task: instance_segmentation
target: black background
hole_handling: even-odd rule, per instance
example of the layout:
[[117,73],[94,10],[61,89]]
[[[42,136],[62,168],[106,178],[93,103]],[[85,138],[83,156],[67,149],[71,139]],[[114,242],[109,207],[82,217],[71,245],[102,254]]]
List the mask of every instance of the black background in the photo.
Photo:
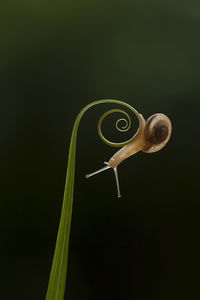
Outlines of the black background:
[[[135,107],[146,118],[157,111],[169,115],[173,125],[173,133],[169,144],[160,152],[149,155],[141,152],[123,162],[119,168],[122,199],[117,199],[113,173],[109,170],[88,180],[83,176],[103,166],[103,162],[111,157],[116,150],[102,143],[96,132],[97,119],[113,105],[100,105],[90,110],[82,119],[78,137],[73,216],[71,234],[66,299],[105,299],[139,299],[159,300],[172,299],[199,299],[199,254],[200,250],[199,235],[200,226],[199,181],[199,105],[200,88],[199,84],[200,68],[200,5],[198,1],[182,1],[178,0],[148,1],[101,1],[23,1],[19,0],[14,2],[2,1],[0,16],[0,97],[0,111],[1,203],[0,216],[1,243],[0,300],[45,299],[62,203],[69,143],[75,117],[84,106],[92,101],[107,98],[122,100]],[[113,128],[109,128],[107,134],[112,137]]]

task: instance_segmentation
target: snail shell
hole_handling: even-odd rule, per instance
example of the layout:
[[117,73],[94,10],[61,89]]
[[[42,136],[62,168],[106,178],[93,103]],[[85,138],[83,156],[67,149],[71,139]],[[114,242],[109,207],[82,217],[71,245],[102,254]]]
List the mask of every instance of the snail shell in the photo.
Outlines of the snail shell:
[[168,117],[165,115],[161,113],[157,113],[148,118],[146,122],[144,130],[145,144],[144,148],[142,150],[143,152],[148,153],[156,152],[158,151],[165,146],[169,139],[171,135],[172,130],[172,126],[170,121]]

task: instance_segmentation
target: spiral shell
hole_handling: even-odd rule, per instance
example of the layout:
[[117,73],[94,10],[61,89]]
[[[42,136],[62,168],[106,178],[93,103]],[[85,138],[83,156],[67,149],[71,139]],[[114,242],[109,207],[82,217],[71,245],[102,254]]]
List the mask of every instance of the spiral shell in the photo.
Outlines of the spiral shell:
[[157,113],[148,118],[145,125],[144,132],[145,142],[145,146],[142,151],[148,153],[156,152],[158,151],[165,146],[169,139],[171,135],[172,130],[172,126],[170,121],[168,117],[165,115],[161,113]]

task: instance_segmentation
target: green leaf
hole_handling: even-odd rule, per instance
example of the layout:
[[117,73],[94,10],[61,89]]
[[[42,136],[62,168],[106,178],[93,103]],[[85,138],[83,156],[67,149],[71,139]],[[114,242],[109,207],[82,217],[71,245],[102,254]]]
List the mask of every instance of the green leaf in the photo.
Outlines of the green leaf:
[[[74,183],[75,167],[76,143],[77,137],[77,133],[80,121],[84,113],[91,107],[98,104],[107,103],[113,103],[122,105],[130,109],[137,115],[139,114],[134,108],[127,104],[121,101],[107,99],[109,100],[101,100],[90,103],[81,110],[76,119],[74,125],[71,138],[69,151],[67,172],[63,203],[62,208],[59,227],[58,231],[56,245],[53,260],[50,276],[46,297],[45,300],[63,300],[64,298],[66,279],[67,272],[68,254],[70,232],[73,202]],[[112,144],[113,147],[118,145]]]

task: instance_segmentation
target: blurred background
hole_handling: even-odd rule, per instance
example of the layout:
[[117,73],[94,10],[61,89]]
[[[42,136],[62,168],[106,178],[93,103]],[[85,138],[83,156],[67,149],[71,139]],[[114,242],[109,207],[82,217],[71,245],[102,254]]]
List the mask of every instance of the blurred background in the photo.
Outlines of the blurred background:
[[[108,300],[131,299],[142,300],[188,299],[195,300],[200,298],[199,281],[200,272],[199,257],[200,248],[199,153],[200,147],[199,134],[200,84],[200,5],[199,1],[161,0],[144,1],[116,0],[55,1],[1,1],[0,20],[0,113],[1,202],[0,217],[1,242],[0,251],[1,256],[0,287],[2,300],[45,299],[61,209],[67,164],[68,148],[74,120],[81,109],[92,101],[107,98],[122,100],[136,108],[145,118],[156,112],[163,112],[169,116],[173,124],[173,134],[169,143],[162,151],[154,154],[139,153],[123,162],[119,168],[122,199],[117,199],[114,177],[110,170],[86,180],[84,175],[101,167],[117,150],[102,143],[97,134],[96,128],[98,117],[114,105],[99,105],[89,110],[82,119],[78,137],[73,215],[70,245],[66,300],[85,299]],[[111,123],[104,129],[109,138],[120,139]]]

